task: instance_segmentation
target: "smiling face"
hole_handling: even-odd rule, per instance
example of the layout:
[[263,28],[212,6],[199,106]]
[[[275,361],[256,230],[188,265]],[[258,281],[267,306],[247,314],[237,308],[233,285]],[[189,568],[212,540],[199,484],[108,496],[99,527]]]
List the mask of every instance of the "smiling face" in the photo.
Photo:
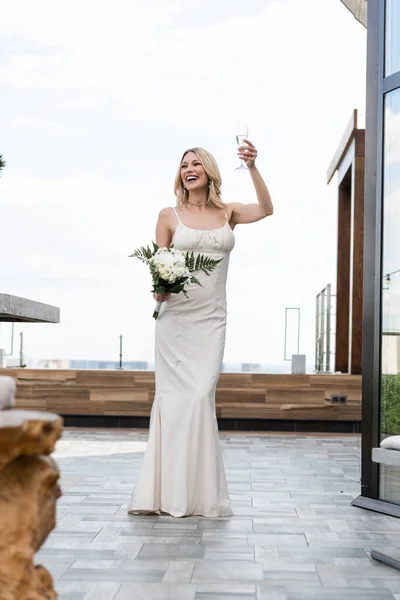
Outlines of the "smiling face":
[[181,178],[184,186],[188,191],[199,190],[208,187],[208,177],[202,163],[197,155],[194,152],[190,151],[184,155],[181,164]]
[[183,206],[187,204],[191,193],[199,200],[203,201],[203,197],[209,206],[219,210],[221,209],[225,210],[225,206],[221,199],[221,175],[215,158],[206,149],[199,147],[191,147],[184,152],[180,161],[179,166],[174,183],[174,192],[177,199],[177,206]]

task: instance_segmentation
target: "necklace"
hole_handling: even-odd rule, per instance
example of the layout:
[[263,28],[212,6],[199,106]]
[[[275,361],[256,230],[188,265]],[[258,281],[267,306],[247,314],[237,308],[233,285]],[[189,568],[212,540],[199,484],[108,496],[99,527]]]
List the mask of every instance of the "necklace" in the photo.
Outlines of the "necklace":
[[209,203],[207,202],[203,204],[192,203],[188,201],[187,200],[187,204],[194,206],[205,206]]

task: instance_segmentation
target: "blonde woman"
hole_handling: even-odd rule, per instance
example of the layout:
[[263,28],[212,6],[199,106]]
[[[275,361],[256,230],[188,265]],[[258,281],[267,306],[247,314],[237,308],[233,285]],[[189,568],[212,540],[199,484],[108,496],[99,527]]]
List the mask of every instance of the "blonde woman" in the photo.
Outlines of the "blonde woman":
[[258,202],[251,204],[234,203],[226,204],[221,200],[221,179],[217,163],[210,153],[198,147],[184,152],[175,182],[176,207],[161,209],[156,228],[156,243],[162,247],[168,247],[173,243],[176,249],[192,251],[223,259],[209,278],[203,272],[198,276],[204,287],[192,285],[188,299],[181,294],[168,297],[154,297],[164,303],[156,324],[156,352],[155,356],[156,392],[151,414],[149,440],[138,480],[134,489],[128,510],[130,514],[147,513],[166,513],[175,517],[198,515],[209,517],[228,516],[232,514],[219,439],[215,409],[215,392],[224,353],[226,322],[226,283],[230,252],[234,246],[234,231],[235,225],[253,223],[272,214],[273,208],[268,190],[255,164],[257,149],[247,140],[246,145],[239,148],[239,157],[246,163],[254,185]]

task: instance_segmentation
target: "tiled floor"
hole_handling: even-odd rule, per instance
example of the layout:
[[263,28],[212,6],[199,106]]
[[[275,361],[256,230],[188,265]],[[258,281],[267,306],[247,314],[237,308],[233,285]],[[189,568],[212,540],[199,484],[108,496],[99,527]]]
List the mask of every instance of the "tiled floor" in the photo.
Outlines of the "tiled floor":
[[137,476],[147,436],[146,432],[75,430],[65,432],[55,454],[62,471],[64,495],[59,501],[59,519],[57,527],[36,558],[52,571],[61,600],[338,600],[400,600],[400,572],[375,562],[368,557],[371,548],[397,553],[400,547],[400,520],[353,507],[349,503],[359,492],[359,438],[354,436],[264,434],[220,434],[235,517],[218,519],[127,516],[126,509],[132,486]]

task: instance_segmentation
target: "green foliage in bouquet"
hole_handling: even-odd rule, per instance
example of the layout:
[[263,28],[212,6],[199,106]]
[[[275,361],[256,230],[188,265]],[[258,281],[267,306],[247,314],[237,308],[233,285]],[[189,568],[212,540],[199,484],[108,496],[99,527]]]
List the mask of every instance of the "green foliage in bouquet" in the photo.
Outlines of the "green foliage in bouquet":
[[149,260],[152,258],[159,248],[159,246],[153,242],[152,241],[153,249],[152,251],[149,246],[145,247],[142,247],[138,249],[134,250],[133,254],[129,255],[131,257],[135,257],[137,258],[146,264],[149,264]]
[[186,265],[190,272],[201,271],[208,275],[214,270],[216,266],[223,259],[216,260],[206,256],[200,254],[195,257],[194,253],[187,252],[185,257],[186,261]]
[[[200,282],[192,273],[201,271],[209,276],[216,267],[223,259],[213,259],[201,254],[195,255],[194,252],[182,252],[185,259],[185,265],[187,274],[178,278],[172,283],[163,278],[159,273],[157,267],[153,264],[152,259],[160,248],[156,243],[152,242],[153,248],[147,246],[143,246],[135,250],[131,256],[137,258],[149,266],[153,281],[153,285],[152,292],[163,296],[169,294],[177,294],[181,292],[188,298],[188,295],[185,286],[188,282],[203,286]],[[170,252],[175,250],[172,244],[167,250]]]

